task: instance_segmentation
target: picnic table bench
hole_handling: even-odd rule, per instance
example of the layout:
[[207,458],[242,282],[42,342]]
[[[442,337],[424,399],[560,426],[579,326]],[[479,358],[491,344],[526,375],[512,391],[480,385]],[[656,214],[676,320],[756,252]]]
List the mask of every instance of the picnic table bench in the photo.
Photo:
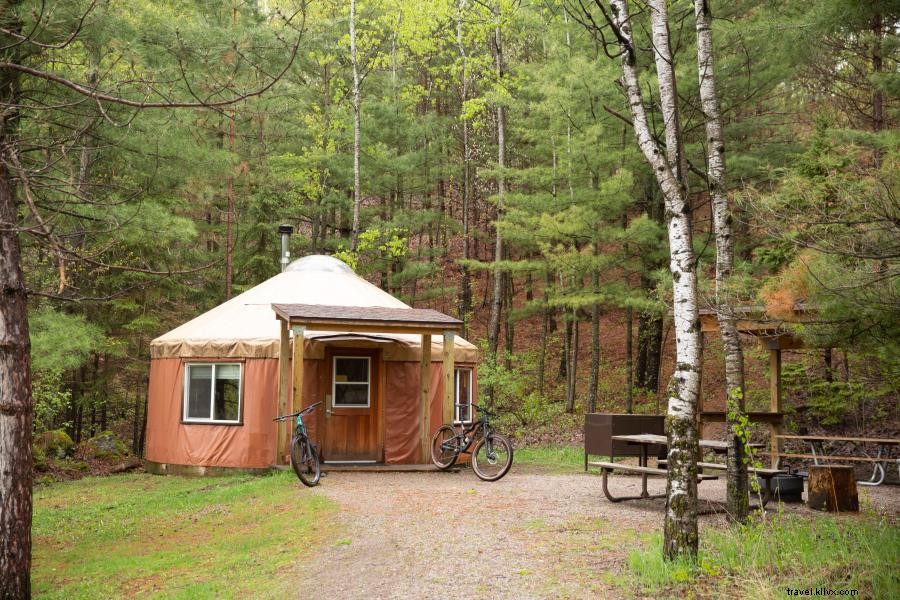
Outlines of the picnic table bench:
[[[821,465],[820,461],[836,461],[873,462],[873,472],[869,479],[858,481],[858,485],[877,486],[884,482],[888,465],[892,461],[896,462],[900,475],[900,458],[891,458],[892,448],[900,444],[900,439],[890,438],[870,438],[815,435],[775,435],[777,440],[794,440],[808,442],[810,449],[810,453],[787,453],[780,451],[773,453],[777,460],[776,464],[780,464],[781,459],[785,457],[790,458],[812,459],[814,465]],[[841,442],[859,445],[877,445],[877,453],[874,457],[867,455],[853,455],[825,454],[824,445],[829,442]]]
[[[748,472],[753,474],[764,481],[761,487],[761,492],[760,496],[761,504],[764,507],[773,495],[771,484],[773,478],[780,475],[787,475],[789,471],[781,469],[748,467]],[[727,471],[727,464],[711,462],[698,462],[697,465],[701,471],[708,470]],[[660,465],[666,465],[668,461],[662,460],[657,462]]]
[[[664,498],[667,494],[660,494],[652,495],[648,493],[647,486],[647,479],[652,476],[663,477],[667,476],[667,471],[662,468],[642,466],[626,465],[619,463],[598,461],[589,463],[590,466],[599,467],[602,471],[602,488],[605,496],[612,502],[620,502],[625,500],[638,499]],[[614,496],[609,492],[608,485],[608,474],[614,470],[640,474],[642,477],[642,490],[640,495],[636,496]],[[699,483],[706,480],[714,479],[718,479],[718,476],[700,473],[697,477]]]
[[[667,436],[655,434],[635,434],[633,435],[613,435],[610,439],[641,445],[641,451],[638,466],[602,461],[587,463],[602,470],[602,484],[604,495],[612,502],[635,499],[663,498],[666,494],[658,495],[649,495],[647,488],[647,481],[649,477],[656,477],[667,476],[667,471],[657,467],[648,467],[648,449],[653,446],[667,446]],[[615,470],[640,474],[642,479],[642,487],[641,494],[637,496],[614,497],[608,490],[608,475]],[[721,442],[714,440],[700,440],[701,446],[716,449]],[[718,476],[706,474],[698,474],[698,483],[706,480],[717,479]]]

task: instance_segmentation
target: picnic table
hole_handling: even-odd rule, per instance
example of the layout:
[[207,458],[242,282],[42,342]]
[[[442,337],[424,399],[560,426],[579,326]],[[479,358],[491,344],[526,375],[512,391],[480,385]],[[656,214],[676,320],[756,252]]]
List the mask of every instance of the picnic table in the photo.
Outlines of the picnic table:
[[[898,467],[898,474],[900,474],[900,458],[892,459],[891,454],[894,447],[900,444],[900,439],[847,437],[819,435],[776,435],[777,440],[795,440],[807,442],[810,448],[810,454],[777,452],[777,466],[783,457],[812,459],[815,466],[821,465],[820,461],[841,461],[870,462],[874,463],[872,474],[868,480],[859,480],[858,485],[877,486],[884,482],[888,465],[894,459]],[[863,446],[868,445],[873,445],[877,447],[876,456],[872,457],[861,451],[862,456],[858,455],[845,455],[825,454],[824,445],[831,442],[840,442]]]
[[[612,435],[611,439],[641,445],[641,453],[638,466],[628,465],[612,462],[591,462],[590,465],[601,468],[602,472],[602,484],[604,495],[612,502],[617,502],[634,499],[663,498],[665,494],[653,495],[649,494],[647,488],[647,479],[652,476],[666,476],[667,472],[663,467],[667,462],[659,459],[656,467],[649,467],[648,462],[649,449],[654,446],[668,446],[667,436],[655,434],[635,434],[633,435]],[[642,475],[642,489],[639,496],[631,496],[615,497],[608,491],[608,475],[614,470],[634,473]],[[770,483],[772,476],[788,473],[780,469],[749,469],[764,479],[766,484],[763,488],[762,506],[766,503],[771,496]],[[703,469],[712,470],[727,470],[726,465],[718,463],[699,462],[698,467],[702,470],[697,476],[698,483],[708,480],[718,479],[718,476],[701,472]],[[699,446],[703,449],[710,449],[717,453],[727,453],[728,443],[720,440],[700,439]],[[751,447],[762,447],[762,444],[752,444]]]

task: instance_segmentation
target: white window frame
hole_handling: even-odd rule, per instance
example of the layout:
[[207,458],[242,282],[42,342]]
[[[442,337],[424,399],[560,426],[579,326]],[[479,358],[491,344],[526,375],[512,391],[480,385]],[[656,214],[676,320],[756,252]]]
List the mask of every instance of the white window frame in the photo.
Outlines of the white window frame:
[[[454,393],[454,424],[472,424],[474,415],[473,402],[473,383],[474,369],[470,367],[455,367],[454,384],[455,388]],[[468,408],[468,413],[469,419],[465,421],[460,421],[460,407],[455,405],[461,403],[460,398],[460,388],[459,381],[460,375],[466,371],[468,374],[468,384],[467,388],[469,392],[469,396],[467,400]]]
[[[370,408],[371,404],[371,386],[372,380],[371,361],[371,357],[367,356],[349,356],[345,355],[341,356],[333,355],[332,374],[332,409],[340,409],[344,408],[351,409],[359,409]],[[367,381],[365,382],[336,382],[337,373],[336,364],[338,359],[342,359],[365,360],[367,367]],[[336,403],[336,385],[339,383],[342,385],[365,385],[367,390],[367,397],[366,404],[355,404],[349,405]]]
[[[228,424],[233,425],[242,424],[243,394],[243,363],[237,362],[211,362],[205,363],[191,362],[185,364],[184,372],[182,422],[187,423],[222,424]],[[239,375],[238,380],[238,414],[236,420],[218,420],[213,418],[214,412],[214,403],[216,372],[216,366],[237,366]],[[209,418],[188,417],[188,405],[190,378],[190,368],[195,367],[212,366],[209,404]]]

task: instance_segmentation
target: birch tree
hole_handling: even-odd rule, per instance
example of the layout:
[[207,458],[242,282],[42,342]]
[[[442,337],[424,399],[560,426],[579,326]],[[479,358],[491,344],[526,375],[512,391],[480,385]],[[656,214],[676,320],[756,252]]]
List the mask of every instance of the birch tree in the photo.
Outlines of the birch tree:
[[[633,127],[639,148],[652,169],[664,196],[673,288],[673,313],[676,347],[676,364],[667,392],[668,478],[663,550],[666,558],[671,559],[684,555],[695,557],[698,549],[697,506],[697,459],[699,452],[696,424],[696,410],[699,391],[701,362],[699,331],[696,260],[692,245],[691,213],[688,201],[679,121],[673,59],[670,49],[666,0],[653,0],[648,3],[651,14],[653,47],[656,61],[661,110],[665,127],[665,147],[655,139],[650,129],[637,69],[637,49],[633,39],[633,25],[626,0],[609,0],[608,5],[600,0],[595,1],[615,39],[616,56],[621,59],[622,75],[621,82],[633,120]],[[592,15],[579,5],[579,20],[601,36]]]
[[707,153],[707,177],[712,208],[716,247],[715,295],[716,309],[724,351],[726,384],[727,453],[727,504],[729,517],[736,521],[745,521],[749,510],[749,496],[747,466],[744,460],[745,448],[738,434],[736,416],[744,411],[744,376],[742,346],[733,310],[728,299],[728,281],[732,273],[734,260],[732,221],[727,194],[725,152],[721,116],[715,82],[714,57],[712,38],[712,17],[708,0],[694,0],[696,26],[700,99],[705,122]]

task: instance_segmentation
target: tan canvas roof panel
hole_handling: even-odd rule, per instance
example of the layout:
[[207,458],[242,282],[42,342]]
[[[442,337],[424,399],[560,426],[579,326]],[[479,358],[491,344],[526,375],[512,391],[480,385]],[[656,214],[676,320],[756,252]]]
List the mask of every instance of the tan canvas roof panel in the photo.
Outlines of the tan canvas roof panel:
[[[334,310],[346,309],[354,315],[357,308],[401,309],[406,314],[424,314],[411,307],[355,274],[345,263],[332,257],[315,255],[299,259],[289,264],[285,271],[155,339],[151,343],[151,357],[212,358],[216,357],[243,358],[277,358],[280,334],[279,323],[272,308],[272,304],[285,304],[329,307]],[[419,334],[379,332],[377,337],[395,342],[385,353],[385,360],[416,360],[421,343]],[[478,352],[476,347],[462,338],[455,338],[455,357],[458,362],[478,362]],[[328,331],[308,331],[306,336],[309,343],[350,333],[339,328]],[[440,357],[441,336],[436,334],[433,338],[433,357]],[[448,319],[459,322],[443,314]]]

